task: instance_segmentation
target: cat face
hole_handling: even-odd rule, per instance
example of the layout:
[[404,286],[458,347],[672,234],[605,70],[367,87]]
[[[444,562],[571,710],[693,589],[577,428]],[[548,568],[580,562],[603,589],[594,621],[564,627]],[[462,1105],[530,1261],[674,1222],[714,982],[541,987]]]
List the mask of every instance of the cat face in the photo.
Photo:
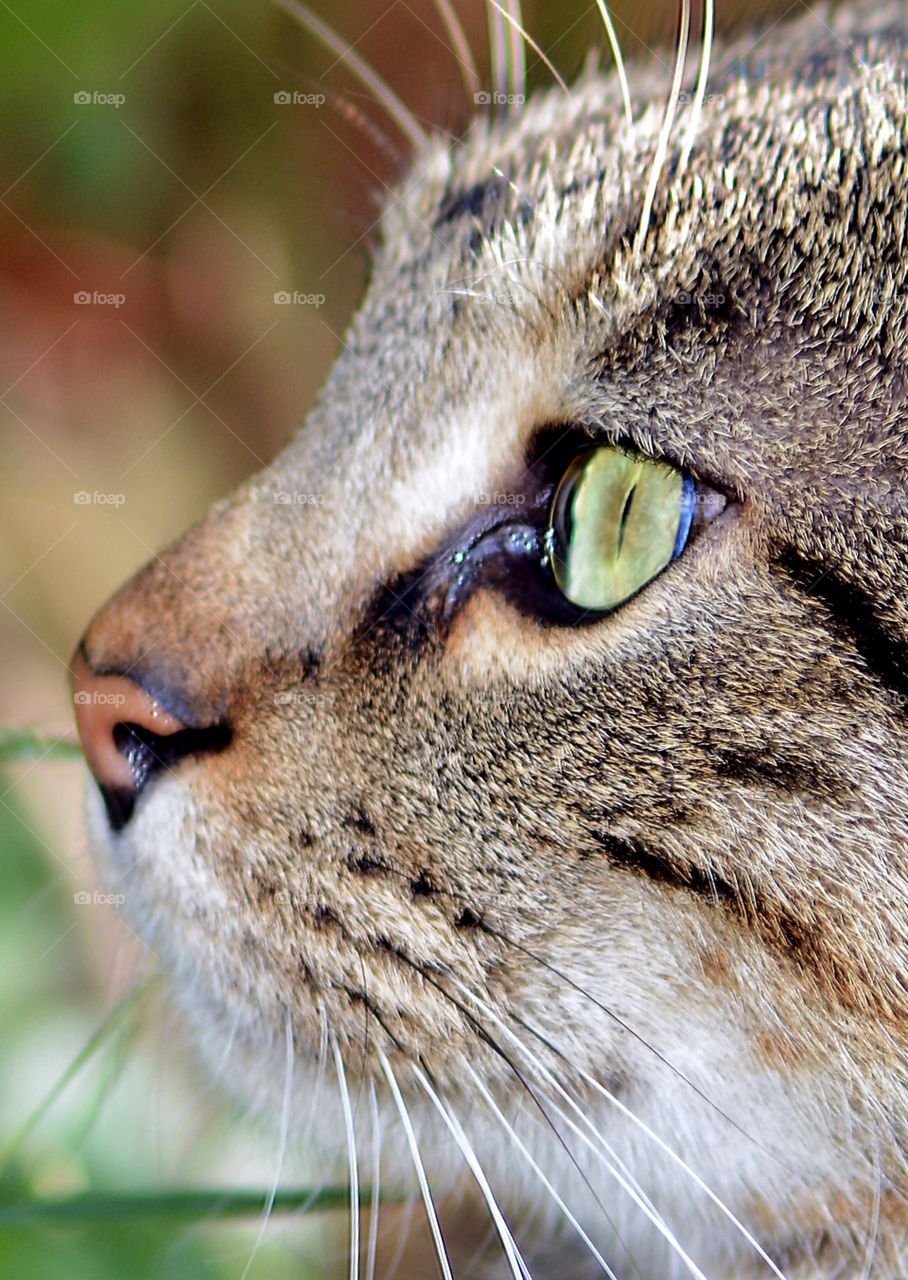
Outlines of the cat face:
[[[319,1061],[336,1050],[349,1076],[375,1082],[393,1181],[416,1186],[401,1108],[420,1117],[420,1156],[439,1197],[469,1176],[465,1142],[497,1191],[528,1256],[548,1243],[565,1210],[602,1253],[660,1271],[680,1248],[721,1274],[769,1274],[749,1232],[793,1275],[828,1274],[862,1251],[880,1178],[881,1241],[897,1229],[905,1014],[906,767],[906,531],[904,159],[908,109],[897,18],[862,9],[781,29],[747,61],[734,46],[721,53],[689,164],[673,137],[645,237],[634,245],[668,83],[652,74],[643,118],[629,132],[615,83],[593,74],[565,97],[551,92],[499,124],[478,122],[456,151],[433,143],[387,208],[371,285],[323,393],[296,441],[134,580],[93,620],[75,661],[84,686],[128,680],[139,732],[108,724],[88,807],[93,836],[135,927],[168,963],[202,1049],[244,1096],[275,1112],[290,1080],[293,1114],[306,1115]],[[617,608],[602,612],[566,602],[546,547],[555,493],[577,457],[607,447],[668,464],[706,509],[679,555]],[[324,1098],[322,1136],[340,1162],[339,1103]]]

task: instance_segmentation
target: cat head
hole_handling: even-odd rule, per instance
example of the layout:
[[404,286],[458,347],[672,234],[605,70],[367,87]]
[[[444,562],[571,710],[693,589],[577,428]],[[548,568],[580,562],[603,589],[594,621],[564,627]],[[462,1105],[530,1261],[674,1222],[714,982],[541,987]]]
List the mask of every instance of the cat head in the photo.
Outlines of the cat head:
[[[811,1252],[840,1259],[859,1248],[883,1168],[882,1220],[897,1223],[905,1018],[908,561],[904,357],[908,336],[904,176],[908,113],[901,15],[865,5],[792,23],[717,54],[688,159],[689,103],[660,153],[669,74],[639,70],[637,96],[650,104],[629,127],[616,78],[591,71],[567,95],[552,89],[499,118],[481,114],[458,146],[433,139],[386,205],[368,291],[318,403],[287,449],[125,586],[91,623],[74,660],[86,748],[102,788],[89,788],[90,829],[133,925],[171,968],[195,1038],[246,1098],[277,1111],[286,1080],[302,1115],[325,1054],[377,1085],[400,1186],[414,1181],[398,1109],[421,1115],[421,1157],[440,1195],[463,1178],[465,1141],[517,1217],[539,1191],[510,1125],[593,1238],[646,1258],[679,1244],[766,1274],[756,1249],[682,1167],[685,1162],[793,1274]],[[570,562],[597,518],[637,548],[623,590],[600,596]],[[340,1158],[336,1105],[325,1100],[323,1133]],[[641,1208],[633,1188],[664,1202],[662,1231]],[[614,1156],[599,1150],[560,1089],[602,1133]],[[629,1191],[601,1160],[629,1168]]]

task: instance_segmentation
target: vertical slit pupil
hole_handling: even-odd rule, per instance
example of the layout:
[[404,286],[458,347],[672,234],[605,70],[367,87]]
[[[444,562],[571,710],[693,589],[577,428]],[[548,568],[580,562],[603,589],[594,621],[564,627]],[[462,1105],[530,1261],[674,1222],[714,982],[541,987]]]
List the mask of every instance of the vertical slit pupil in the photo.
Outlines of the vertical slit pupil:
[[621,555],[627,525],[636,491],[636,482],[628,491],[620,518],[617,545],[617,555]]

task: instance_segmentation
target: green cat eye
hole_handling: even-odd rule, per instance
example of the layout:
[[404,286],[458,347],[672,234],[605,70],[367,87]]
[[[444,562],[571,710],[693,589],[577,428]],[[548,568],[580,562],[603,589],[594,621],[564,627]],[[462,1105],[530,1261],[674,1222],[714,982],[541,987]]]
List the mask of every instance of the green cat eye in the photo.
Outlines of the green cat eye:
[[565,597],[576,606],[590,610],[610,610],[624,602],[664,570],[684,548],[690,528],[695,495],[693,479],[681,469],[617,447],[607,446],[581,452],[571,463],[557,487],[551,509],[547,543],[552,574]]

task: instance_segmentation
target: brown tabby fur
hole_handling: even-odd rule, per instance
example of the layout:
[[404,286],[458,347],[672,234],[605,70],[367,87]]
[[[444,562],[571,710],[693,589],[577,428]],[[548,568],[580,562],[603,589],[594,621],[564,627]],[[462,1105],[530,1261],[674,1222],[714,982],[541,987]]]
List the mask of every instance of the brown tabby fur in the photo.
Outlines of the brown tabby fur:
[[[593,1075],[696,1169],[792,1280],[903,1276],[908,1038],[908,524],[906,520],[908,13],[902,4],[860,3],[808,13],[715,54],[703,117],[687,171],[675,172],[690,108],[682,108],[640,255],[632,250],[669,79],[656,65],[631,69],[636,103],[650,103],[630,133],[613,76],[589,72],[566,97],[553,89],[497,122],[483,115],[456,150],[437,140],[387,206],[370,287],[319,402],[286,451],[124,588],[90,625],[83,650],[97,671],[128,671],[188,722],[231,726],[228,749],[188,760],[152,784],[122,836],[110,836],[95,794],[90,822],[135,926],[168,961],[202,1051],[215,1063],[230,1036],[229,1084],[272,1114],[280,1109],[287,1018],[296,1052],[293,1115],[305,1116],[326,1015],[355,1093],[363,1076],[377,1083],[389,1180],[416,1192],[410,1158],[377,1054],[386,1052],[415,1118],[428,1175],[440,1201],[476,1184],[409,1064],[418,1062],[461,1120],[537,1280],[601,1272],[476,1090],[476,1071],[619,1276],[689,1274],[619,1183],[548,1105],[564,1102],[494,1019],[501,1019],[577,1099],[710,1280],[773,1274],[752,1246],[676,1163],[576,1073]],[[527,463],[541,431],[567,424],[680,464],[732,502],[661,577],[613,615],[577,628],[544,623],[500,573],[442,605],[457,572],[450,555],[491,512],[481,494],[531,495]],[[479,1253],[467,1213],[450,1227],[456,1277],[509,1275],[500,1245]],[[342,1175],[346,1154],[329,1053],[320,1136]],[[365,1104],[356,1121],[368,1180],[370,1132]]]

